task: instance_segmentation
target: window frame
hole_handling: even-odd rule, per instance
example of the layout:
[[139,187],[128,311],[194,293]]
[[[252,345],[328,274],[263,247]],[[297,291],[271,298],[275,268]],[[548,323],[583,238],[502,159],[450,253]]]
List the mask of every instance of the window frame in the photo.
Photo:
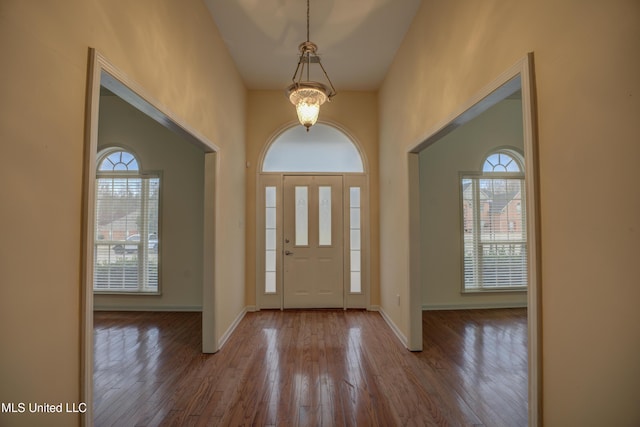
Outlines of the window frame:
[[[96,171],[95,180],[96,192],[95,221],[93,227],[94,237],[94,274],[92,288],[94,294],[107,295],[162,295],[161,284],[161,263],[162,235],[161,231],[162,201],[162,171],[145,171],[142,167],[139,156],[129,148],[121,146],[110,146],[99,150],[96,160]],[[140,204],[141,208],[148,205],[152,188],[149,184],[151,180],[157,180],[157,202],[156,206],[157,222],[155,231],[148,229],[148,219],[150,211],[147,215],[147,219],[143,221],[143,228],[147,228],[148,236],[155,235],[156,239],[153,250],[156,256],[156,287],[150,287],[143,281],[138,280],[137,287],[133,289],[103,288],[96,288],[96,276],[98,269],[98,246],[110,245],[109,253],[113,250],[110,246],[123,245],[123,262],[126,262],[127,246],[134,246],[127,240],[133,236],[141,234],[141,230],[137,230],[137,234],[132,234],[123,240],[107,240],[98,238],[98,227],[99,209],[97,205],[99,200],[98,193],[98,187],[101,179],[114,179],[112,178],[141,180],[140,185],[142,189]],[[131,155],[137,164],[137,170],[100,170],[103,161],[116,152],[123,152]],[[141,243],[138,239],[135,260],[138,271],[138,279],[140,279],[140,272],[146,271],[144,277],[148,276],[149,266],[149,255],[152,251],[149,239],[143,239]]]
[[[499,292],[527,292],[529,286],[528,279],[528,249],[529,239],[527,225],[528,219],[526,203],[526,197],[524,159],[521,153],[511,148],[500,147],[491,151],[484,156],[479,171],[467,172],[460,172],[458,182],[459,187],[460,245],[461,293],[466,294],[494,293]],[[474,275],[474,282],[479,285],[475,287],[467,287],[467,280],[465,268],[465,254],[466,250],[465,241],[465,180],[471,180],[474,204],[472,215],[473,226],[471,232],[480,234],[472,237],[474,257],[481,257],[478,253],[478,245],[482,243],[480,211],[476,208],[482,206],[477,202],[479,198],[479,181],[492,179],[501,180],[521,180],[519,212],[523,213],[521,220],[521,231],[525,237],[521,240],[514,240],[525,252],[524,269],[521,274],[525,281],[525,285],[503,286],[482,286],[482,281],[478,279],[478,274]],[[489,158],[496,154],[506,154],[519,166],[520,172],[489,172],[484,170]],[[484,264],[480,265],[475,264],[474,270],[482,268]]]

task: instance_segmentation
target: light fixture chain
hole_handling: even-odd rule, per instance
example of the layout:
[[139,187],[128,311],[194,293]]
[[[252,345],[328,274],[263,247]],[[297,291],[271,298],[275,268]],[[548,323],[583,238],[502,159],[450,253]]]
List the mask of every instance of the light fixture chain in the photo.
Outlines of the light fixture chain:
[[307,42],[311,41],[310,40],[310,29],[309,31],[310,23],[310,0],[307,0]]

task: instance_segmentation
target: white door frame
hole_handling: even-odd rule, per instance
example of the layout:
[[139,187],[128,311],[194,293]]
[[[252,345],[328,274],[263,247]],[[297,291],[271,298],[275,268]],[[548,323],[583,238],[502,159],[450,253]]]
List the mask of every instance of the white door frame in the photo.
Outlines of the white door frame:
[[529,391],[528,402],[530,426],[537,426],[542,424],[541,411],[541,312],[540,285],[540,236],[539,231],[540,217],[538,201],[538,168],[535,91],[533,53],[529,53],[465,103],[462,107],[433,129],[416,145],[408,151],[409,193],[409,272],[408,291],[410,306],[406,312],[407,322],[409,326],[407,347],[411,350],[418,351],[422,349],[422,284],[420,276],[421,250],[420,246],[419,153],[455,129],[463,125],[513,92],[513,86],[518,78],[522,96],[524,150],[525,158],[525,185],[526,191],[528,251],[528,375]]
[[133,106],[176,133],[186,141],[200,147],[205,154],[204,214],[203,256],[205,260],[203,264],[203,277],[202,338],[203,352],[212,353],[217,351],[218,341],[214,319],[215,213],[217,155],[219,148],[205,137],[189,126],[167,108],[154,99],[140,86],[117,68],[95,49],[89,48],[89,69],[87,91],[83,191],[82,240],[81,323],[81,399],[87,406],[87,410],[81,417],[82,425],[93,426],[93,288],[95,235],[94,231],[95,215],[95,187],[100,91],[100,87],[104,86]]

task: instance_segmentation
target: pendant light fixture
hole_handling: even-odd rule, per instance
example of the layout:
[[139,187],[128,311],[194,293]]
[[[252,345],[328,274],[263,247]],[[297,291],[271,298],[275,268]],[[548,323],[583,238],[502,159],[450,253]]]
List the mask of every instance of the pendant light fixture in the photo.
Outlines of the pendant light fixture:
[[[306,127],[308,132],[311,126],[316,123],[319,113],[320,107],[325,101],[330,100],[336,95],[336,91],[325,70],[317,53],[317,45],[309,40],[309,0],[307,0],[307,40],[299,45],[299,50],[300,54],[298,63],[292,79],[293,83],[287,88],[286,93],[291,103],[295,105],[298,117],[300,123]],[[310,70],[313,63],[319,65],[330,87],[328,87],[324,84],[310,80]]]

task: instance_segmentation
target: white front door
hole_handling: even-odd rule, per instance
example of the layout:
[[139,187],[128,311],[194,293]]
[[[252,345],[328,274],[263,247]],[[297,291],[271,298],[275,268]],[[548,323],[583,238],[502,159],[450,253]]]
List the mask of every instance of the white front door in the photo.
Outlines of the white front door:
[[343,213],[342,176],[292,176],[288,175],[284,177],[283,254],[284,265],[283,272],[284,308],[335,308],[344,306],[343,251]]

